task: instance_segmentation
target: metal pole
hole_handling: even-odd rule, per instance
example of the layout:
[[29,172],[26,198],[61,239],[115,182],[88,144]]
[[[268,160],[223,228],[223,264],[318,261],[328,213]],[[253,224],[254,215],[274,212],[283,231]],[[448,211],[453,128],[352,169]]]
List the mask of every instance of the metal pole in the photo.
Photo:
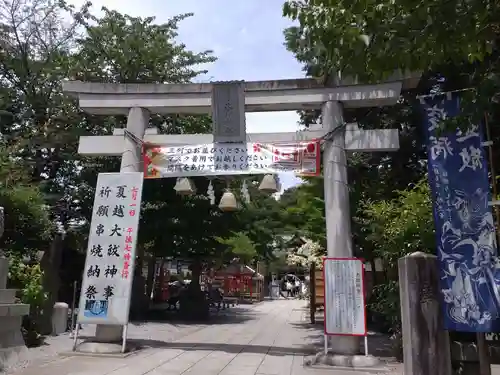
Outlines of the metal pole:
[[76,301],[77,287],[77,283],[76,280],[73,284],[73,294],[71,312],[71,325],[70,330],[72,335],[75,329],[75,313]]
[[76,349],[78,336],[79,330],[79,326],[77,323],[75,330],[73,345],[73,346],[72,350],[75,351]]
[[123,332],[122,345],[121,352],[124,353],[125,353],[126,349],[127,336],[128,332],[128,325],[127,323],[124,327]]

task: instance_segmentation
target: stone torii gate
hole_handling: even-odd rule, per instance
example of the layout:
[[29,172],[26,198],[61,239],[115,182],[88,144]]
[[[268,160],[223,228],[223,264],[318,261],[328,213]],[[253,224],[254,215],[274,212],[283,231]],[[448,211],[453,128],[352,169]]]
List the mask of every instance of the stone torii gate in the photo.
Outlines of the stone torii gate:
[[[399,149],[398,129],[359,130],[356,125],[344,126],[343,108],[376,107],[396,104],[402,89],[415,87],[419,77],[396,78],[384,83],[365,85],[344,81],[333,87],[326,87],[311,79],[302,79],[246,82],[241,81],[193,84],[109,84],[72,81],[63,83],[63,91],[78,98],[80,108],[88,113],[98,115],[127,115],[127,130],[139,139],[157,145],[184,145],[223,142],[249,142],[270,143],[317,139],[332,131],[332,138],[325,142],[323,158],[327,244],[327,254],[331,257],[353,257],[349,204],[346,151],[394,151]],[[245,112],[287,111],[322,108],[322,128],[310,131],[283,133],[246,133]],[[112,136],[80,136],[79,154],[90,156],[122,156],[121,172],[142,171],[141,147],[121,129],[115,129]],[[159,135],[154,127],[148,129],[150,113],[166,114],[171,113],[200,114],[213,114],[213,134],[175,135]],[[339,335],[330,345],[334,353],[351,355],[359,351],[359,338]],[[120,341],[122,333],[121,326],[98,325],[96,332],[96,341],[103,342]]]

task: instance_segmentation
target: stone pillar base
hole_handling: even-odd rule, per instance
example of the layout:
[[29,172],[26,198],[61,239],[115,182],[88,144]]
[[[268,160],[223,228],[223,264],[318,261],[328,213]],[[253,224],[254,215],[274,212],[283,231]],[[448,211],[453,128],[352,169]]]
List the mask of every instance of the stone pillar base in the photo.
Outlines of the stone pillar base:
[[368,369],[372,368],[378,371],[384,370],[379,359],[370,355],[367,356],[363,355],[342,355],[328,352],[328,353],[321,352],[313,356],[306,357],[304,360],[304,366],[313,366],[317,365],[358,369]]
[[95,340],[92,340],[99,343],[121,343],[123,338],[123,326],[111,325],[98,324],[96,328]]
[[19,304],[15,303],[15,290],[6,289],[9,265],[8,259],[0,255],[0,372],[4,372],[11,367],[27,359],[27,354],[28,350],[25,344],[21,331],[22,321],[22,317],[29,314],[29,310],[30,306],[26,304]]
[[342,336],[327,336],[329,352],[337,354],[344,356],[354,356],[360,353],[360,336]]
[[[26,346],[21,332],[22,316],[29,314],[29,305],[10,303],[0,303],[0,372],[5,371],[11,367],[24,361],[27,359],[28,350]],[[0,290],[0,295],[11,294],[5,292],[5,290]],[[10,289],[8,292],[12,292]]]
[[[24,344],[23,340],[23,344],[18,346],[13,346],[6,348],[0,348],[0,373],[6,372],[11,368],[13,368],[21,363],[26,362],[29,358],[28,348]],[[23,339],[21,333],[19,333],[22,341]],[[1,340],[0,341],[0,345],[2,345]]]
[[[114,343],[98,342],[87,340],[82,342],[76,346],[75,351],[79,353],[98,354],[118,354],[122,353],[122,343]],[[130,344],[127,344],[127,347],[125,348],[125,352],[128,352],[132,350]]]
[[[123,337],[123,326],[111,325],[102,325],[100,324],[96,326],[95,337],[79,343],[74,347],[74,351],[79,353],[100,354],[111,354],[111,355],[123,353],[122,349]],[[132,350],[128,342],[124,352]]]

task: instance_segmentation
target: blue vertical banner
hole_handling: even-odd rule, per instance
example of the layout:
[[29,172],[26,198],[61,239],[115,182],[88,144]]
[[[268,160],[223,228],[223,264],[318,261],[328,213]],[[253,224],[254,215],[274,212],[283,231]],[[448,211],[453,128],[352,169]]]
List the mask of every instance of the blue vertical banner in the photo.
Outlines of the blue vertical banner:
[[440,269],[440,286],[446,330],[469,332],[493,332],[500,331],[500,265],[497,255],[497,248],[494,223],[491,209],[488,204],[490,197],[487,157],[482,145],[483,139],[482,130],[479,125],[471,125],[468,130],[445,131],[439,127],[441,121],[457,116],[460,112],[460,100],[458,95],[449,93],[421,99],[421,105],[425,116],[424,124],[427,143],[429,184],[432,191],[437,253]]

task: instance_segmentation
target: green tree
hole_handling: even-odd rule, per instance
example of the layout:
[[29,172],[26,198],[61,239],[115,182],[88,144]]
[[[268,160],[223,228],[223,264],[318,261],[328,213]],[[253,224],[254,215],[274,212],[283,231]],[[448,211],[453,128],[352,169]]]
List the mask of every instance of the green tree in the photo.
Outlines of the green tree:
[[492,0],[474,0],[466,2],[426,0],[417,5],[408,1],[390,1],[374,2],[365,0],[345,1],[320,0],[316,1],[298,0],[284,2],[283,15],[299,21],[299,26],[288,28],[285,33],[288,48],[295,53],[296,58],[305,64],[305,72],[326,82],[340,71],[342,77],[355,76],[364,81],[385,78],[397,71],[410,72],[420,71],[424,74],[418,88],[420,92],[426,94],[440,90],[473,89],[462,94],[463,115],[447,123],[464,127],[471,122],[476,123],[483,119],[484,112],[495,113],[495,103],[500,92],[498,39],[500,35],[500,11]]
[[0,150],[0,194],[0,206],[4,207],[5,223],[0,248],[8,254],[16,257],[35,256],[37,251],[42,250],[48,245],[52,236],[53,226],[49,213],[40,190],[30,182],[30,177],[26,172],[21,161],[16,161],[11,158],[5,147]]
[[[357,248],[367,260],[377,255],[382,257],[392,271],[389,281],[376,287],[371,309],[383,314],[395,330],[399,327],[399,301],[397,280],[394,269],[397,258],[413,251],[435,251],[430,198],[425,177],[426,169],[421,130],[422,120],[418,108],[417,96],[456,90],[461,90],[462,116],[445,122],[450,128],[483,122],[485,114],[491,124],[497,124],[500,114],[497,103],[500,91],[500,81],[498,40],[500,35],[500,10],[493,2],[480,0],[466,2],[425,0],[417,4],[406,1],[369,1],[291,0],[284,3],[284,15],[298,21],[298,26],[285,30],[286,46],[304,66],[305,73],[325,83],[332,83],[332,77],[356,77],[362,82],[382,80],[396,71],[419,71],[423,73],[417,88],[403,91],[398,104],[389,108],[345,109],[344,118],[347,122],[357,121],[363,128],[395,128],[400,130],[400,150],[390,154],[354,154],[349,157],[349,181],[353,222],[353,237]],[[319,120],[318,112],[303,112],[301,117],[306,124]],[[491,137],[494,143],[500,138],[500,127],[491,126]],[[500,158],[499,150],[492,149],[492,164],[498,165]]]
[[398,196],[392,200],[370,201],[364,202],[363,207],[365,214],[364,224],[367,229],[365,234],[373,244],[375,255],[381,258],[387,271],[387,280],[383,283],[375,286],[369,305],[370,310],[380,316],[394,334],[396,338],[400,337],[401,324],[399,290],[397,266],[397,260],[404,256],[417,251],[436,253],[431,197],[427,179],[423,179],[412,188],[397,192]]
[[[61,93],[61,82],[68,77],[69,69],[72,64],[72,55],[78,30],[88,16],[88,3],[77,10],[64,1],[34,0],[7,1],[3,2],[0,8],[0,73],[2,79],[0,85],[0,129],[4,145],[8,150],[8,157],[19,162],[21,168],[27,171],[29,177],[28,188],[17,187],[8,194],[16,194],[19,203],[24,200],[26,206],[32,204],[52,222],[51,245],[42,236],[37,240],[29,237],[30,229],[26,227],[25,237],[15,241],[21,257],[34,250],[44,251],[44,260],[41,264],[44,290],[48,296],[43,311],[40,327],[45,332],[50,332],[52,307],[57,297],[58,270],[53,267],[54,252],[60,253],[62,241],[56,241],[55,228],[68,229],[73,218],[78,216],[78,203],[71,197],[76,189],[74,181],[79,172],[75,159],[78,135],[71,127],[78,122],[78,112],[72,100]],[[46,223],[30,217],[33,226]],[[37,194],[29,187],[37,185]]]
[[[78,53],[74,56],[75,62],[72,79],[88,81],[123,83],[186,83],[203,71],[196,70],[196,66],[214,61],[209,51],[198,53],[190,52],[184,45],[175,42],[176,32],[179,22],[192,15],[189,14],[178,16],[161,25],[155,24],[153,17],[144,18],[132,17],[103,8],[105,15],[101,18],[92,17],[93,23],[86,23],[86,35],[77,41]],[[180,225],[186,225],[192,216],[205,219],[211,215],[204,202],[193,200],[184,200],[175,194],[173,188],[175,179],[145,181],[141,220],[140,241],[155,255],[177,255],[179,241],[173,237],[175,232],[182,237],[182,232],[177,232]],[[102,157],[100,158],[80,158],[84,168],[78,193],[82,202],[82,216],[90,218],[95,183],[99,172],[117,171],[120,167],[118,158]],[[211,123],[207,116],[165,116],[152,114],[150,124],[159,128],[160,132],[165,134],[188,133],[202,133],[210,131]],[[127,119],[123,116],[107,117],[83,115],[84,126],[88,135],[99,135],[111,133],[114,127],[124,127]],[[199,209],[195,214],[193,210],[197,204]],[[169,233],[165,237],[159,233]]]
[[88,15],[88,3],[77,10],[64,1],[34,0],[23,0],[15,1],[5,0],[0,10],[0,41],[3,45],[0,49],[0,75],[2,79],[0,86],[0,130],[4,141],[14,155],[22,158],[24,167],[29,170],[32,182],[39,184],[54,219],[67,223],[66,217],[61,216],[61,210],[56,207],[56,202],[66,199],[65,215],[74,208],[70,199],[74,187],[68,177],[77,173],[77,167],[73,162],[76,154],[77,136],[71,127],[76,122],[77,112],[71,101],[61,93],[61,82],[68,77],[69,68],[72,64],[71,53],[78,30]]
[[482,61],[491,54],[498,36],[500,11],[494,1],[486,0],[475,0],[466,2],[430,0],[426,0],[416,4],[410,1],[376,1],[364,0],[344,1],[321,0],[315,1],[303,0],[285,1],[283,9],[284,15],[300,22],[299,26],[288,30],[289,36],[295,39],[299,59],[308,63],[316,60],[323,69],[323,73],[341,72],[345,75],[366,75],[378,76],[391,74],[398,69],[411,71],[426,70],[447,64],[451,61]]
[[319,243],[324,247],[326,246],[326,234],[325,211],[323,188],[323,178],[306,178],[302,184],[284,193],[280,200],[280,204],[282,208],[283,222],[287,229],[287,233],[296,236],[309,238]]
[[226,246],[231,255],[237,258],[244,264],[250,264],[254,260],[257,255],[255,245],[246,234],[241,232],[237,232],[226,238],[216,237],[217,241]]
[[[86,34],[77,41],[77,51],[73,58],[75,62],[71,78],[76,80],[121,83],[187,83],[203,71],[196,67],[216,60],[209,51],[197,53],[188,50],[185,45],[176,41],[178,23],[192,14],[176,16],[163,24],[156,24],[153,17],[142,18],[129,16],[104,8],[104,15],[100,18],[93,17],[91,22],[85,23]],[[199,260],[216,254],[216,248],[220,245],[212,236],[226,234],[226,226],[220,223],[224,218],[222,214],[210,206],[206,200],[198,197],[184,198],[176,195],[174,189],[175,179],[145,180],[143,192],[138,250],[141,257],[137,268],[141,269],[143,256],[146,251],[153,263],[155,256],[179,257],[195,261],[194,273],[199,273]],[[84,218],[90,218],[95,184],[99,172],[119,171],[119,159],[110,157],[95,158],[80,158],[82,168],[77,195],[81,203],[81,213]],[[211,132],[211,119],[207,116],[163,115],[151,114],[150,125],[158,128],[160,133],[167,134]],[[105,117],[83,114],[80,125],[86,135],[97,135],[110,134],[115,127],[125,127],[126,120],[124,116]],[[205,179],[195,179],[200,191],[206,190]]]
[[432,204],[429,186],[427,179],[423,179],[412,188],[397,192],[398,196],[391,200],[371,201],[364,202],[363,209],[365,213],[369,238],[375,245],[376,255],[382,257],[387,267],[394,269],[397,267],[397,260],[406,255],[418,251],[435,252],[434,228],[432,220]]
[[276,248],[276,238],[284,233],[284,222],[282,221],[281,208],[279,202],[272,196],[257,189],[263,176],[253,177],[247,180],[248,184],[248,190],[250,197],[250,203],[246,204],[241,196],[239,201],[242,201],[242,208],[234,217],[239,228],[238,231],[243,231],[255,245],[256,253],[256,259],[265,262],[273,258],[273,255]]

